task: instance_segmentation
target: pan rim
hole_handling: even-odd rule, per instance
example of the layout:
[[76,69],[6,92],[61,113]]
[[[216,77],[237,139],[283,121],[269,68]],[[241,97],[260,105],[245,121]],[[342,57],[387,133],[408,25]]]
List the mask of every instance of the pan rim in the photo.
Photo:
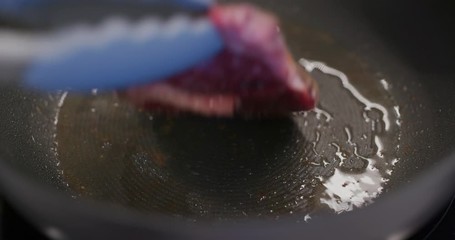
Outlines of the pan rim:
[[[181,237],[200,239],[220,239],[220,237],[235,237],[240,239],[258,237],[273,239],[286,236],[291,239],[299,236],[306,235],[317,237],[321,234],[326,237],[330,236],[339,237],[354,232],[345,228],[332,228],[343,223],[344,227],[349,222],[356,227],[355,236],[372,237],[376,238],[382,235],[387,239],[389,233],[404,231],[410,233],[426,220],[425,216],[429,216],[439,209],[431,206],[438,206],[451,196],[455,189],[449,185],[442,182],[455,182],[455,151],[446,157],[439,163],[418,177],[410,184],[406,184],[397,188],[377,199],[374,204],[338,215],[323,215],[307,224],[296,223],[296,217],[287,217],[279,221],[273,220],[248,220],[233,224],[224,224],[190,223],[159,214],[145,214],[128,209],[114,206],[105,206],[99,202],[86,199],[75,200],[68,196],[50,187],[33,181],[20,173],[16,173],[14,169],[5,162],[0,159],[0,188],[7,200],[40,229],[44,231],[48,227],[47,222],[42,216],[68,216],[58,220],[61,228],[74,232],[75,228],[85,226],[88,231],[78,234],[93,234],[101,236],[110,236],[116,239],[116,235],[110,235],[110,227],[103,230],[92,226],[104,225],[121,226],[127,228],[134,228],[141,233],[156,233],[173,239]],[[405,216],[399,214],[400,206],[415,210]],[[76,223],[84,218],[95,223],[90,227],[83,222]],[[420,201],[409,201],[418,197]],[[74,223],[73,228],[67,227]],[[328,227],[332,231],[325,231]],[[387,222],[382,221],[387,218]]]

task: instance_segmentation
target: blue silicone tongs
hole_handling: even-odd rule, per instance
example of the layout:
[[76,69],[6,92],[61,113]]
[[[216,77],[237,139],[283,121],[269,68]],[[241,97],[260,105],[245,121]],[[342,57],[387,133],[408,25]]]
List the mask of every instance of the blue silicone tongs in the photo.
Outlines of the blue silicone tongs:
[[[88,21],[79,21],[63,24],[48,31],[27,31],[20,28],[0,28],[0,71],[4,72],[3,77],[18,79],[23,86],[46,91],[62,90],[77,92],[87,92],[93,89],[104,90],[115,90],[148,83],[168,77],[190,68],[203,61],[211,58],[223,48],[223,41],[209,19],[205,17],[193,18],[180,13],[165,19],[146,14],[139,17],[123,16],[117,12],[113,14],[106,14],[101,21],[92,22]],[[76,1],[64,0],[0,0],[0,14],[23,20],[32,15],[29,11],[58,11],[59,7]],[[99,1],[91,0],[88,4],[96,3],[108,6],[125,2],[136,7],[151,7],[158,2],[164,2],[195,11],[206,11],[213,2],[208,0],[128,0],[111,0]]]

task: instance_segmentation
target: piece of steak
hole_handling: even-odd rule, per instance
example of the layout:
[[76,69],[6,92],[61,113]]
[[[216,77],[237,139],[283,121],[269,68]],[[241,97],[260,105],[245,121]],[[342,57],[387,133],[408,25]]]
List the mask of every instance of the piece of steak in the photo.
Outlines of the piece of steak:
[[301,66],[296,64],[288,50],[280,32],[277,19],[272,15],[247,4],[216,5],[209,11],[209,16],[225,42],[225,49],[211,60],[200,64],[191,69],[170,78],[143,86],[134,87],[126,90],[122,95],[135,105],[151,110],[171,112],[191,112],[208,116],[219,116],[250,115],[254,116],[284,114],[294,111],[310,110],[315,106],[318,96],[318,90],[315,82]]

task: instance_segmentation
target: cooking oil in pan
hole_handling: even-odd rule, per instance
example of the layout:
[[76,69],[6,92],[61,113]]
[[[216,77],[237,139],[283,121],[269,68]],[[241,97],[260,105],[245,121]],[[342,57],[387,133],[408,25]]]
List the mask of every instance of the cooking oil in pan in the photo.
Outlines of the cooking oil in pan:
[[[325,168],[329,165],[335,163],[335,167],[327,177],[327,175],[318,177],[325,189],[320,201],[338,213],[351,210],[369,203],[383,191],[383,187],[392,173],[393,166],[397,160],[394,156],[398,148],[400,117],[397,105],[393,108],[395,112],[391,111],[390,107],[373,102],[364,97],[349,81],[347,76],[342,72],[330,67],[323,63],[301,59],[301,64],[321,82],[321,102],[314,112],[303,113],[305,127],[301,128],[306,136],[311,136],[312,133],[304,131],[313,131],[312,149],[316,157],[312,160],[315,166]],[[317,120],[312,125],[308,126],[308,117],[312,113]],[[381,83],[386,91],[389,85],[386,80],[382,78]],[[342,91],[336,88],[341,85]],[[295,121],[301,122],[302,118]]]
[[[381,79],[365,70],[363,63],[337,48],[322,44],[317,34],[305,35],[307,49],[296,50],[306,56],[320,55],[329,64],[303,59],[299,62],[320,82],[321,100],[317,108],[312,111],[293,114],[287,118],[250,120],[232,119],[213,119],[185,116],[169,117],[156,115],[136,109],[119,99],[113,94],[96,94],[87,98],[64,93],[56,119],[57,129],[56,139],[59,167],[75,197],[90,198],[131,208],[149,213],[162,213],[182,218],[218,220],[252,217],[279,218],[291,215],[302,216],[302,220],[309,220],[311,215],[326,212],[340,213],[370,204],[382,193],[393,173],[393,167],[398,161],[397,156],[400,134],[400,112],[389,92],[391,86],[386,79]],[[337,67],[330,67],[332,61]]]
[[82,98],[64,94],[58,118],[58,154],[61,168],[69,185],[76,195],[112,202],[150,212],[164,212],[179,216],[196,218],[201,217],[232,218],[248,216],[258,216],[273,217],[299,213],[304,215],[328,208],[339,214],[366,205],[380,194],[393,170],[399,135],[399,117],[396,106],[383,105],[368,100],[351,84],[343,73],[322,63],[302,59],[301,64],[319,80],[321,91],[321,101],[317,109],[309,112],[296,113],[288,120],[215,120],[195,118],[172,118],[156,116],[135,109],[113,96],[94,96],[90,98]]

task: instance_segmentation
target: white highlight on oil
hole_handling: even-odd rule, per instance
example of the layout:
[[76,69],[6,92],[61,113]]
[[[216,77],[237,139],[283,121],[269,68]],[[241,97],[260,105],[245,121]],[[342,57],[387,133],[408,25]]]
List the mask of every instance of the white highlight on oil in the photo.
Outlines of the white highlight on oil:
[[[372,202],[383,190],[382,184],[389,180],[384,178],[378,168],[375,167],[376,161],[384,159],[384,145],[381,138],[377,135],[372,135],[373,143],[377,149],[375,155],[370,158],[363,156],[359,154],[357,144],[354,140],[352,130],[347,126],[343,129],[346,135],[346,140],[349,146],[353,147],[353,155],[368,162],[368,164],[364,171],[356,174],[343,172],[340,168],[336,168],[333,175],[321,183],[326,187],[325,196],[320,198],[320,202],[327,205],[337,213],[353,210],[356,207],[361,207]],[[337,77],[341,82],[344,88],[350,92],[355,98],[365,106],[364,110],[378,109],[382,114],[382,120],[385,126],[386,131],[390,130],[391,122],[389,113],[385,107],[377,103],[372,102],[364,97],[349,81],[347,76],[342,72],[336,69],[330,67],[321,62],[311,61],[302,58],[299,62],[309,73],[317,69],[323,73]],[[336,148],[336,157],[339,161],[339,166],[343,165],[348,157],[343,152],[342,145],[335,143],[330,143],[331,146]],[[366,122],[372,122],[372,132],[376,131],[375,122],[363,111],[363,117]],[[379,81],[385,90],[390,90],[390,84],[384,79]],[[327,116],[321,109],[314,110],[319,120],[321,115]],[[399,107],[395,106],[394,110],[398,120],[401,117]],[[327,121],[332,120],[332,116],[328,114]],[[385,174],[391,175],[392,171],[388,171]],[[362,136],[362,140],[367,140],[366,136]],[[392,162],[392,166],[396,164],[397,160]],[[400,126],[399,120],[395,123]]]
[[351,131],[349,127],[345,127],[344,129],[347,137],[347,143],[351,145],[355,145],[354,144],[352,141],[352,135]]
[[383,144],[381,140],[378,136],[375,136],[374,139],[375,145],[376,145],[378,149],[376,155],[381,158],[385,157],[384,156],[383,154],[384,148]]
[[401,114],[399,106],[394,106],[394,110],[397,117],[396,124],[399,126],[401,126]]
[[[328,196],[328,198],[321,198],[320,202],[327,205],[337,213],[340,213],[353,210],[356,207],[361,207],[368,203],[371,203],[372,199],[376,198],[382,191],[382,184],[384,181],[378,169],[373,167],[367,167],[364,173],[359,174],[343,173],[340,169],[336,168],[333,176],[324,182],[323,185],[327,188],[325,192]],[[373,159],[367,159],[370,166],[373,166],[375,162]]]
[[385,79],[383,79],[381,80],[380,81],[381,84],[385,90],[390,90],[390,85]]
[[340,79],[344,88],[348,90],[355,98],[365,105],[365,110],[377,109],[382,112],[383,116],[383,121],[385,125],[385,129],[388,131],[390,128],[390,120],[388,112],[385,107],[379,104],[371,102],[362,95],[349,81],[347,76],[342,72],[336,69],[332,68],[321,62],[314,61],[310,61],[303,58],[298,61],[308,72],[312,72],[315,68],[316,69],[322,72],[336,77]]
[[63,92],[57,104],[56,113],[54,119],[54,125],[57,126],[59,120],[60,110],[63,105],[66,98],[68,94],[68,92]]
[[333,120],[333,116],[331,114],[324,110],[320,108],[316,107],[316,108],[312,110],[312,111],[317,114],[316,115],[317,119],[321,119],[321,116],[324,116],[326,118],[326,122],[329,122]]

